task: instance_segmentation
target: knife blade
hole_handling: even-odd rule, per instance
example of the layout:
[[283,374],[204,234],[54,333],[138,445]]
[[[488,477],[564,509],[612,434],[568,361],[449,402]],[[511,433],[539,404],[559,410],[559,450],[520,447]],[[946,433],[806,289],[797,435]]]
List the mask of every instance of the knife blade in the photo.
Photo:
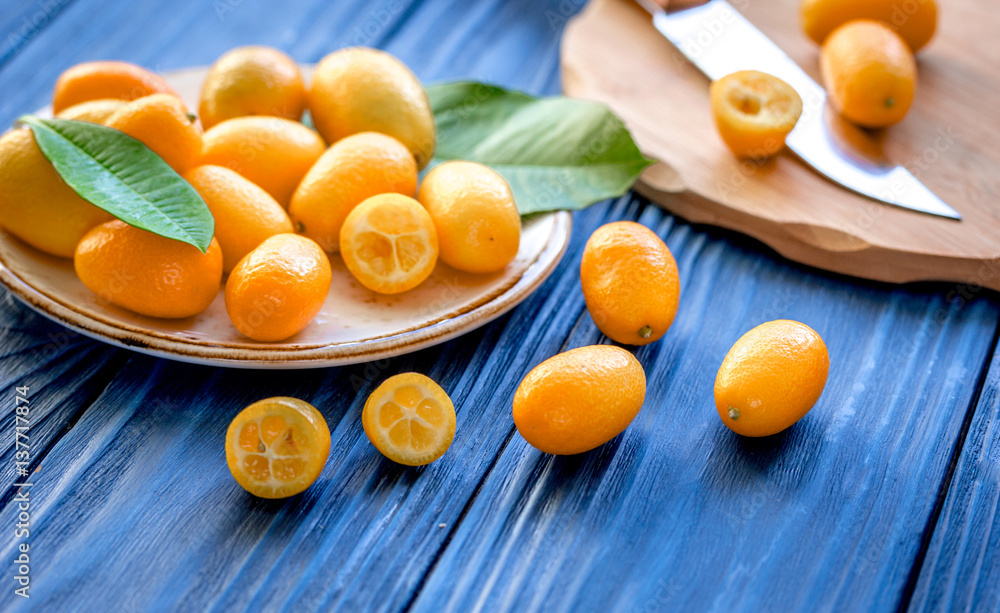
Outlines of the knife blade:
[[652,15],[654,26],[690,61],[712,80],[743,70],[756,70],[776,76],[796,89],[803,101],[803,114],[785,142],[787,147],[809,166],[826,178],[854,192],[880,202],[910,210],[957,220],[962,216],[926,187],[903,166],[867,158],[854,152],[849,144],[835,137],[823,115],[830,112],[825,91],[790,58],[725,0],[711,0],[704,4],[668,13],[652,0],[636,0]]

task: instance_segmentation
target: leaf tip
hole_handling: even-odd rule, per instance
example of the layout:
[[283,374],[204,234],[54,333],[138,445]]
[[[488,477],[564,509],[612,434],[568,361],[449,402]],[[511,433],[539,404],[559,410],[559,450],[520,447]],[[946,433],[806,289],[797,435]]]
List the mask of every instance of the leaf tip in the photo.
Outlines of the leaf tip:
[[34,115],[30,114],[25,114],[20,116],[16,119],[14,123],[15,127],[19,127],[26,126],[30,127],[34,125],[38,122],[39,118]]

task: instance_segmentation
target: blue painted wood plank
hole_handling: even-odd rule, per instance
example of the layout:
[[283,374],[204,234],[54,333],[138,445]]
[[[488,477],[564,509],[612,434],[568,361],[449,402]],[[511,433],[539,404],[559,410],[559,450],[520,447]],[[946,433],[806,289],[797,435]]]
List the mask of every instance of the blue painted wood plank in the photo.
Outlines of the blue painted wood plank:
[[[44,610],[142,610],[263,608],[270,609],[396,611],[405,607],[509,436],[505,405],[517,382],[505,374],[558,351],[581,313],[563,306],[579,301],[574,263],[583,244],[579,242],[544,288],[505,318],[462,338],[409,356],[351,367],[310,371],[250,373],[179,364],[135,355],[53,451],[36,478],[32,494],[41,504],[32,517],[32,548],[42,552],[32,569],[32,604]],[[329,420],[333,441],[330,460],[318,482],[302,496],[279,502],[260,501],[243,492],[228,473],[222,445],[227,424],[242,407],[259,398],[279,394],[295,395],[314,403]],[[359,418],[364,399],[386,376],[413,370],[428,373],[450,391],[458,409],[458,435],[443,459],[424,469],[403,468],[383,459],[364,437]],[[604,220],[605,210],[596,208],[578,216],[575,229],[586,235]],[[0,515],[0,524],[11,522],[16,510],[10,504]],[[15,542],[0,545],[0,560],[12,556]]]
[[0,5],[0,67],[13,56],[64,10],[72,0],[8,0]]
[[228,49],[245,44],[269,44],[285,50],[300,62],[315,62],[334,49],[359,43],[380,47],[396,54],[427,82],[471,77],[540,94],[558,93],[558,39],[565,16],[580,6],[568,0],[539,2],[417,2],[401,0],[378,2],[293,2],[283,4],[278,19],[272,14],[273,6],[262,0],[216,0],[212,2],[171,4],[160,2],[129,3],[75,0],[49,26],[35,35],[0,70],[0,125],[8,125],[21,114],[48,105],[57,74],[78,62],[102,59],[123,59],[161,71],[209,64]]
[[[535,451],[516,435],[511,438],[415,601],[414,611],[576,611],[691,610],[736,611],[894,610],[906,596],[906,585],[973,394],[979,367],[990,355],[998,310],[995,300],[948,303],[943,293],[839,281],[835,277],[773,260],[749,241],[709,236],[648,207],[639,219],[660,233],[677,255],[683,286],[679,317],[663,341],[636,351],[650,382],[646,404],[630,430],[603,448],[576,457],[556,458]],[[759,440],[741,439],[727,430],[716,415],[712,393],[715,372],[730,345],[748,328],[774,318],[794,318],[813,326],[826,339],[831,355],[831,377],[819,404],[803,421],[782,435]],[[586,315],[568,340],[571,347],[602,340]],[[524,376],[530,364],[509,376]]]
[[1000,361],[995,353],[977,408],[971,420],[958,463],[922,564],[910,606],[910,611],[1000,611]]
[[[113,348],[92,342],[69,330],[46,320],[15,301],[5,290],[0,297],[0,396],[0,422],[3,426],[0,447],[0,508],[14,495],[11,484],[22,481],[36,468],[54,443],[96,396],[113,374],[117,351]],[[28,409],[27,422],[15,420],[16,407],[25,405],[16,401],[16,389],[27,386]],[[29,451],[25,464],[16,464],[16,450]],[[16,426],[23,427],[22,436],[17,436]],[[28,475],[17,474],[19,468],[29,471]]]
[[[901,601],[974,392],[971,386],[989,355],[1000,307],[992,296],[958,304],[944,287],[896,288],[847,280],[789,264],[750,240],[690,226],[629,198],[576,215],[571,249],[551,280],[522,306],[482,330],[417,354],[370,365],[293,373],[248,373],[176,364],[132,354],[101,395],[50,451],[37,474],[32,605],[0,599],[2,610],[216,610],[238,608],[314,610],[624,610],[713,609],[890,610]],[[546,94],[558,91],[558,32],[579,3],[567,0],[500,2],[291,2],[277,10],[264,0],[230,0],[185,4],[75,1],[0,69],[0,122],[46,103],[58,72],[78,61],[105,57],[135,61],[160,70],[207,64],[232,45],[259,43],[279,46],[301,61],[315,61],[335,48],[359,43],[388,48],[428,81],[470,77]],[[577,271],[582,244],[598,224],[634,217],[665,235],[681,266],[684,288],[681,316],[665,340],[637,352],[650,377],[647,405],[629,432],[598,451],[572,458],[546,458],[531,449],[513,432],[509,402],[519,380],[535,363],[567,347],[603,341],[584,310]],[[715,368],[738,335],[761,321],[779,317],[801,318],[826,336],[835,363],[829,388],[814,412],[786,435],[762,441],[739,440],[720,425],[710,399]],[[297,394],[322,409],[334,431],[331,459],[315,488],[287,502],[265,502],[245,495],[227,474],[221,444],[228,421],[247,402],[272,394]],[[364,437],[358,419],[362,400],[383,378],[406,369],[428,372],[453,394],[459,414],[457,439],[445,458],[426,469],[402,469],[380,458]],[[29,377],[50,377],[69,399],[80,385],[97,394],[105,382],[84,370],[90,359],[44,362]],[[118,354],[96,343],[79,339],[70,354]],[[14,543],[0,539],[0,559],[10,560]],[[0,509],[0,525],[11,526],[14,508]],[[30,325],[31,338],[44,338],[46,324]],[[27,316],[21,306],[0,323]]]

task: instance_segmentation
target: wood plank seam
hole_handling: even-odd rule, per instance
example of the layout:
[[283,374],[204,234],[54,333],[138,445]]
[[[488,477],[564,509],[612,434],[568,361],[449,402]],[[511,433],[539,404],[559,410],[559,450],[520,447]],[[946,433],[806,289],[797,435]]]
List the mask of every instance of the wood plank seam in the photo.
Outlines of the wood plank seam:
[[920,546],[903,589],[902,597],[897,610],[901,613],[909,609],[934,532],[938,525],[938,521],[948,495],[969,431],[975,412],[978,407],[992,361],[991,356],[995,355],[1000,337],[1000,323],[998,323],[993,335],[987,357],[976,380],[976,385],[972,395],[953,449],[946,472],[939,488],[933,509],[927,519],[927,523],[923,533]]
[[[510,443],[514,438],[516,427],[511,425],[504,441],[474,490],[464,505],[457,518],[449,528],[448,532],[434,556],[414,588],[402,611],[407,612],[411,610],[422,590],[423,586],[434,570],[443,553],[449,546],[458,528],[462,525],[467,514],[477,499],[483,487]],[[590,316],[584,307],[578,315],[574,324],[567,332],[556,354],[566,351],[582,322]],[[600,337],[601,341],[608,341],[607,337],[602,334]]]
[[411,611],[418,597],[423,591],[426,581],[432,574],[443,554],[448,548],[457,530],[463,523],[474,502],[478,497],[488,478],[496,466],[514,435],[515,428],[511,426],[502,445],[473,491],[465,503],[456,520],[449,526],[447,534],[417,583],[414,587],[402,609],[403,613]]

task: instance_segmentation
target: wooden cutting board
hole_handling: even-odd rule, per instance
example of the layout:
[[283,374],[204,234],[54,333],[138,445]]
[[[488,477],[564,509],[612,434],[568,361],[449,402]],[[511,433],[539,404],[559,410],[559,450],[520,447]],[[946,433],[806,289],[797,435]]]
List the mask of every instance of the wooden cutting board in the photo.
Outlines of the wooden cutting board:
[[[604,102],[623,118],[646,155],[661,161],[645,171],[635,189],[660,205],[690,221],[729,228],[756,237],[790,259],[835,272],[889,282],[936,280],[961,282],[960,293],[1000,287],[1000,46],[996,41],[1000,12],[983,10],[978,0],[951,0],[941,3],[939,26],[934,40],[918,55],[919,73],[916,100],[905,121],[881,133],[869,134],[840,123],[835,127],[862,147],[903,165],[964,217],[961,222],[891,207],[853,194],[819,176],[787,151],[761,166],[735,159],[720,140],[710,114],[707,79],[653,28],[649,15],[627,0],[594,0],[567,26],[562,45],[563,88],[568,95]],[[797,0],[733,1],[734,6],[819,82],[818,47],[800,30]]]

